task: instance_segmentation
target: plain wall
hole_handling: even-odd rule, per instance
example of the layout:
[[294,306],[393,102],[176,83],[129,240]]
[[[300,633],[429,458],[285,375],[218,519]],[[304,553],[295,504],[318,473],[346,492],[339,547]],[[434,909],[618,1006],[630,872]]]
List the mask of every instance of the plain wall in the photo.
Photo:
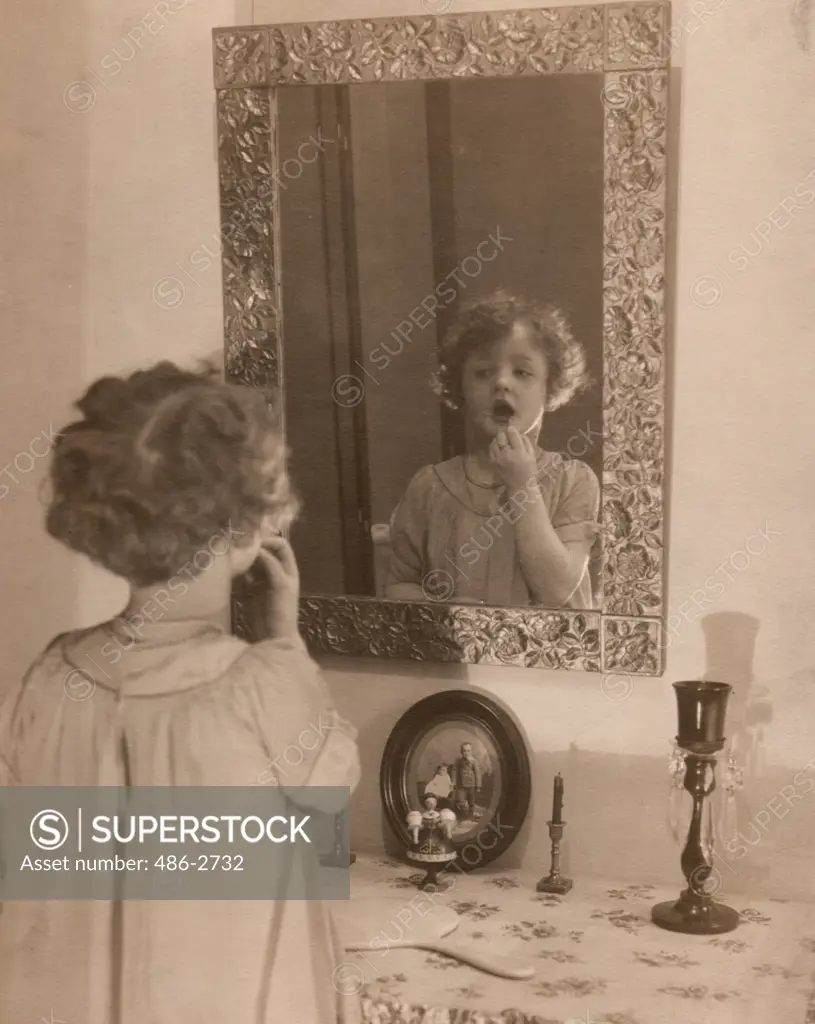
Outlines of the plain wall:
[[[708,647],[702,616],[730,612],[737,618],[712,621],[714,664],[738,688],[729,721],[750,765],[742,800],[741,830],[815,756],[815,657],[812,618],[815,547],[811,542],[815,369],[811,348],[815,294],[812,283],[815,202],[781,205],[814,169],[815,65],[788,2],[711,0],[705,20],[686,9],[676,51],[682,70],[676,257],[671,268],[675,313],[669,413],[670,469],[669,612],[673,629],[665,677],[626,684],[582,674],[331,659],[326,668],[340,706],[360,728],[366,775],[354,803],[354,844],[359,850],[382,848],[377,776],[382,746],[397,717],[422,695],[454,686],[473,686],[498,696],[522,721],[533,753],[536,794],[526,834],[508,854],[548,871],[546,820],[554,771],[564,772],[569,873],[680,883],[678,855],[666,831],[668,756],[676,719],[670,682],[704,672]],[[7,464],[53,421],[62,422],[79,388],[101,373],[119,371],[171,354],[181,362],[222,348],[220,270],[191,267],[189,254],[218,235],[218,214],[210,28],[252,20],[248,6],[214,0],[182,9],[113,77],[99,63],[146,14],[134,1],[56,6],[10,0],[4,21],[1,100],[8,138],[2,159],[4,360],[0,429]],[[55,631],[108,616],[122,592],[117,584],[43,539],[36,490],[43,460],[1,499],[4,671],[14,679]],[[725,888],[779,896],[812,895],[815,798],[811,794],[785,810],[776,800],[763,840],[722,872]],[[418,13],[421,6],[389,1],[287,2],[255,3],[254,18],[262,22]],[[62,93],[88,66],[101,76],[94,105],[72,113]],[[170,309],[154,302],[153,287],[166,276],[184,282],[184,299]],[[768,524],[775,533],[762,555],[739,555]],[[742,245],[756,253],[737,267]],[[759,625],[753,647],[747,615]]]

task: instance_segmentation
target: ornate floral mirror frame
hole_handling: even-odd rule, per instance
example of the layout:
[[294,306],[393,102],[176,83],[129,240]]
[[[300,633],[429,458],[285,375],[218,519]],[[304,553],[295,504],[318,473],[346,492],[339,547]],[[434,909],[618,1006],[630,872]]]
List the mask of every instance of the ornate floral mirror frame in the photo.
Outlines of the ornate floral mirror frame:
[[[663,672],[664,564],[664,432],[666,169],[669,51],[669,4],[626,4],[219,29],[214,30],[214,61],[217,96],[226,373],[235,382],[264,389],[282,387],[284,317],[281,309],[277,89],[297,86],[403,80],[602,72],[605,115],[603,299],[604,319],[604,421],[602,507],[604,534],[602,610],[581,612],[385,601],[366,597],[302,597],[301,618],[305,639],[314,652],[655,676]],[[236,587],[234,624],[239,632],[248,622],[245,595]]]

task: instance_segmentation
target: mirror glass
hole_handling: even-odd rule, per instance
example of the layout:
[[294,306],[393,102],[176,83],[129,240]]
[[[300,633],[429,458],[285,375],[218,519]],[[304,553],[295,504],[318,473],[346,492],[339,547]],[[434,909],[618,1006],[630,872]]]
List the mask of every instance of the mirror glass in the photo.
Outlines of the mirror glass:
[[580,609],[599,607],[601,544],[599,517],[603,451],[603,74],[595,74],[277,88],[285,414],[294,478],[304,509],[292,532],[304,594]]

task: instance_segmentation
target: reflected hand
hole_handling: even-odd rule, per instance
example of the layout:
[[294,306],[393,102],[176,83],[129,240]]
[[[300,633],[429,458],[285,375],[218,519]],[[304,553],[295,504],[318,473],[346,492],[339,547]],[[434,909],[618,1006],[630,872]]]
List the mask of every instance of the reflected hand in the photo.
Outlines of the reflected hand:
[[533,486],[536,480],[537,466],[536,447],[530,439],[511,426],[506,432],[500,432],[493,440],[489,448],[489,457],[497,472],[508,489],[515,490]]

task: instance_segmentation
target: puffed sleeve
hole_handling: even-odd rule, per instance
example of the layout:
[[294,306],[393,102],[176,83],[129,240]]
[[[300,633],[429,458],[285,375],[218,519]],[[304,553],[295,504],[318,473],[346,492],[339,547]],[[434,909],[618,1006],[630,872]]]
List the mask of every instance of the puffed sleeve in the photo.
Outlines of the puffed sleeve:
[[583,541],[592,543],[599,531],[600,486],[596,475],[588,465],[577,459],[568,461],[564,468],[564,481],[559,500],[552,514],[552,525],[562,543],[571,543]]
[[[353,791],[360,779],[360,765],[356,741],[357,730],[337,713],[322,674],[300,641],[269,640],[250,645],[233,669],[235,708],[258,737],[270,762],[268,773],[261,781],[288,789],[302,787],[346,787]],[[335,814],[346,804],[342,794],[315,796],[313,800],[300,791],[292,797],[295,803]]]
[[425,555],[428,520],[428,503],[434,475],[432,466],[427,466],[415,474],[391,517],[390,530],[391,553],[386,579],[386,587],[397,583],[413,583],[420,584],[425,574]]

